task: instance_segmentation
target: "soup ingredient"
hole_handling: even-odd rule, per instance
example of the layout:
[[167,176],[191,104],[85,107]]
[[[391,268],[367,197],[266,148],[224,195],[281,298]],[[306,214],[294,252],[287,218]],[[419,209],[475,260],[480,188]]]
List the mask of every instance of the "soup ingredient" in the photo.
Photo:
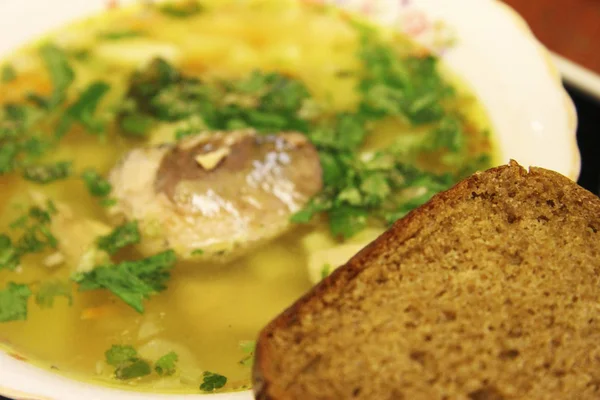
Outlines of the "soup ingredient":
[[21,257],[31,253],[39,253],[49,248],[56,249],[58,245],[58,241],[51,231],[49,227],[51,220],[51,216],[56,213],[56,208],[52,202],[47,202],[47,208],[42,208],[38,206],[32,206],[26,213],[10,224],[10,228],[14,231],[21,231],[21,234],[14,243],[8,235],[4,234],[0,234],[0,269],[4,268],[11,270],[15,269],[20,265]]
[[13,66],[9,64],[4,64],[1,69],[0,74],[0,80],[5,83],[13,81],[17,77],[16,72]]
[[20,257],[17,250],[13,245],[11,239],[6,235],[2,234],[0,237],[0,269],[5,269],[14,270],[19,266]]
[[170,352],[157,360],[154,368],[157,373],[162,376],[169,376],[174,374],[176,370],[176,364],[178,360],[178,355],[174,352]]
[[130,220],[138,220],[144,239],[138,247],[147,254],[171,248],[183,259],[192,257],[220,261],[232,260],[264,242],[273,239],[288,229],[290,216],[302,208],[310,198],[321,189],[321,172],[317,152],[304,135],[292,132],[259,136],[253,129],[243,131],[217,132],[186,137],[175,145],[141,148],[130,151],[109,175],[117,205],[112,210]]
[[137,261],[124,261],[120,263],[99,266],[88,272],[75,274],[72,279],[79,284],[79,291],[85,291],[103,289],[109,290],[141,314],[144,312],[143,300],[147,299],[152,295],[164,290],[170,275],[170,270],[175,263],[176,259],[174,251],[168,250],[161,253]]
[[71,162],[62,161],[50,164],[41,164],[25,167],[23,171],[23,177],[27,180],[42,184],[45,184],[69,177],[71,173]]
[[200,384],[200,389],[206,392],[214,391],[223,387],[227,382],[227,377],[215,373],[207,371],[203,373],[203,381],[201,385]]
[[305,85],[298,80],[275,73],[267,73],[256,71],[243,78],[230,81],[214,81],[204,82],[195,77],[186,76],[165,60],[159,58],[155,60],[145,69],[135,74],[131,81],[127,99],[121,115],[121,126],[126,133],[138,136],[154,122],[161,121],[188,123],[188,128],[179,128],[176,132],[177,138],[196,134],[201,130],[230,130],[246,128],[253,128],[261,132],[270,133],[277,131],[296,131],[305,132],[308,128],[307,122],[303,119],[302,114],[308,114],[307,109],[310,95]]
[[240,360],[240,364],[246,366],[251,366],[253,361],[256,343],[255,341],[243,341],[241,342],[240,343],[240,347],[242,351],[246,354],[246,356]]
[[69,131],[73,123],[81,124],[88,133],[97,134],[104,132],[104,121],[94,115],[99,104],[104,95],[109,91],[110,87],[107,83],[101,81],[97,81],[92,83],[82,92],[77,100],[71,105],[67,109],[63,116],[58,128],[57,135],[62,136]]
[[151,367],[149,362],[138,357],[137,351],[131,346],[113,345],[110,349],[105,352],[106,362],[110,365],[116,367],[115,372],[115,377],[118,379],[124,380],[136,378],[151,374]]
[[53,281],[47,281],[42,283],[35,295],[35,300],[38,305],[43,308],[49,308],[53,307],[55,297],[61,296],[67,299],[69,304],[72,305],[73,301],[72,289],[70,282],[55,280]]
[[50,140],[40,134],[38,126],[44,115],[44,111],[35,106],[8,103],[3,105],[0,112],[0,175],[7,174],[24,166],[31,165],[31,163],[45,153],[50,144]]
[[28,300],[32,293],[28,286],[24,284],[17,284],[13,282],[9,282],[5,289],[0,290],[0,322],[27,320],[27,306]]
[[138,223],[135,221],[131,221],[117,227],[108,235],[99,237],[97,241],[98,248],[105,251],[111,255],[113,255],[118,251],[123,248],[130,245],[140,243],[141,237],[138,228]]
[[171,3],[161,4],[158,7],[161,12],[166,15],[177,18],[184,18],[192,16],[197,14],[203,11],[203,8],[200,3],[192,0],[188,0],[175,3],[176,2]]
[[47,100],[48,108],[53,108],[63,103],[66,98],[67,90],[74,80],[75,76],[64,51],[52,44],[45,44],[40,49],[40,54],[45,64],[53,85],[53,92]]
[[104,198],[110,194],[112,187],[109,182],[105,179],[96,171],[94,169],[88,168],[82,173],[82,177],[88,190],[92,196]]
[[600,360],[593,355],[598,347],[597,334],[600,323],[596,318],[598,290],[600,199],[557,172],[533,167],[528,171],[514,162],[469,177],[398,222],[370,246],[274,320],[261,332],[257,345],[254,375],[256,399],[376,399],[385,398],[430,399],[445,393],[449,398],[494,399],[568,398],[591,399],[596,397],[585,379],[600,368]]

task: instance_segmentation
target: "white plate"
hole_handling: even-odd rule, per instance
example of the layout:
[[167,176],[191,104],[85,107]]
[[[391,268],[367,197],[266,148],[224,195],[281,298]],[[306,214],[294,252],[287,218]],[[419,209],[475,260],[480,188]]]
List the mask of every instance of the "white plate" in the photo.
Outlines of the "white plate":
[[[525,23],[512,9],[496,0],[370,0],[342,1],[329,1],[364,13],[381,23],[402,29],[440,54],[448,65],[470,84],[487,109],[497,134],[503,162],[512,158],[525,166],[534,165],[554,169],[576,181],[580,170],[580,157],[575,138],[577,120],[573,105],[562,86],[560,77],[548,53],[533,36]],[[21,399],[83,400],[108,400],[205,398],[206,395],[151,395],[99,387],[61,377],[29,365],[0,352],[0,394]],[[104,0],[0,0],[0,55],[12,50],[21,44],[71,20],[104,9]],[[252,399],[250,391],[237,393],[208,395],[220,399]]]

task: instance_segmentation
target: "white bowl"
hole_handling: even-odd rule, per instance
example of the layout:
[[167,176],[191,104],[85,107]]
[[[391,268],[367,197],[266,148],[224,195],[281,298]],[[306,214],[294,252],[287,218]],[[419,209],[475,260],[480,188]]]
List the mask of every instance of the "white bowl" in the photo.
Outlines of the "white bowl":
[[[534,37],[520,16],[507,6],[495,0],[366,0],[344,1],[338,0],[329,2],[366,14],[379,23],[400,28],[439,54],[449,66],[469,84],[487,109],[498,138],[502,162],[514,159],[524,166],[534,165],[552,169],[576,180],[580,170],[580,157],[575,138],[577,121],[574,106],[564,90],[558,73],[551,61],[548,53]],[[171,400],[203,397],[207,395],[168,395],[137,393],[101,387],[68,379],[43,370],[0,352],[0,394],[13,398],[33,400],[43,399],[62,400],[105,400],[156,399]],[[0,54],[5,53],[42,34],[69,21],[104,9],[110,0],[62,0],[58,2],[43,0],[2,0],[0,4]],[[251,391],[234,393],[208,395],[221,399],[252,399]]]

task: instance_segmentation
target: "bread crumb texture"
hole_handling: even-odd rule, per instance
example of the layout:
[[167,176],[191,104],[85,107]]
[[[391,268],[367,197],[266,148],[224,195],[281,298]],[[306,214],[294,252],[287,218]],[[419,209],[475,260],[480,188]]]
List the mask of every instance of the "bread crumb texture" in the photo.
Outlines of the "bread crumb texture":
[[472,176],[407,216],[269,325],[260,335],[254,374],[257,399],[455,399],[478,400],[527,399],[600,399],[600,200],[560,174],[535,167],[527,171],[515,163]]

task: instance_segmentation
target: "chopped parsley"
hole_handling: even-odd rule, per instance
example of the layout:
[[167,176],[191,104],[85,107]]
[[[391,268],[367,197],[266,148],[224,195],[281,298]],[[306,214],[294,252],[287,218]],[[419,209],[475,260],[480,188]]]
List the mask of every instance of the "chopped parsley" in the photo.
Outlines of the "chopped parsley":
[[45,184],[64,179],[70,176],[72,163],[64,161],[47,164],[40,164],[28,166],[23,169],[23,177],[27,180],[41,184]]
[[137,30],[118,30],[114,31],[109,31],[100,33],[97,37],[102,40],[110,40],[108,41],[116,40],[132,38],[143,36],[144,32]]
[[58,128],[57,133],[59,137],[64,135],[70,128],[73,123],[81,124],[89,133],[101,133],[104,129],[104,121],[94,115],[99,104],[105,94],[109,91],[110,87],[107,83],[101,81],[97,81],[92,83],[82,92],[77,100],[73,104],[68,107]]
[[9,282],[5,289],[0,290],[0,322],[18,321],[27,319],[27,310],[28,300],[32,293],[28,286],[24,284],[17,284],[13,282]]
[[197,255],[202,255],[204,254],[204,250],[202,249],[196,249],[194,250],[190,253],[192,256]]
[[90,194],[95,197],[99,197],[103,198],[109,195],[112,189],[111,184],[93,169],[89,168],[83,172],[81,176]]
[[56,249],[58,244],[57,240],[51,232],[49,228],[52,214],[57,213],[53,203],[49,201],[46,208],[35,206],[31,207],[26,213],[11,223],[10,226],[11,230],[21,232],[13,242],[8,234],[0,234],[0,269],[14,270],[19,266],[21,257],[27,254],[34,253],[39,253],[49,248]]
[[325,279],[331,273],[332,267],[330,264],[324,264],[321,270],[321,279]]
[[252,127],[258,130],[266,132],[278,130],[297,130],[307,132],[308,123],[300,117],[300,110],[304,102],[310,99],[309,92],[303,83],[276,73],[265,73],[256,71],[241,80],[230,82],[203,82],[195,78],[184,76],[165,60],[156,59],[145,69],[135,74],[131,81],[126,101],[119,118],[121,128],[127,136],[144,136],[152,125],[152,121],[177,122],[188,122],[189,127],[178,130],[176,134],[178,139],[203,129],[221,130]]
[[162,376],[169,376],[174,374],[176,370],[176,364],[178,360],[178,356],[175,352],[171,352],[159,358],[156,362],[154,368],[157,373]]
[[226,377],[213,372],[205,371],[203,374],[203,381],[200,387],[201,390],[207,392],[211,392],[221,388],[228,382]]
[[119,251],[121,249],[129,245],[139,243],[141,239],[137,221],[131,221],[117,227],[108,235],[99,237],[97,240],[97,245],[99,249],[103,250],[112,255]]
[[160,12],[171,17],[178,18],[185,18],[196,15],[202,12],[204,9],[201,4],[194,0],[187,0],[183,1],[172,1],[164,4],[160,4],[158,8]]
[[249,341],[241,341],[239,344],[240,348],[245,354],[245,356],[241,359],[239,363],[244,366],[250,366],[253,362],[256,343],[255,341],[251,341],[247,340]]
[[39,49],[39,53],[43,60],[53,85],[53,90],[48,100],[49,107],[53,108],[63,103],[67,96],[67,90],[71,85],[75,77],[73,70],[70,65],[66,54],[63,50],[52,44],[45,44]]
[[45,152],[49,145],[48,140],[42,138],[41,133],[35,128],[43,115],[43,111],[36,107],[22,104],[7,103],[0,107],[0,175],[8,173],[25,166],[30,165],[33,160],[39,157]]
[[17,75],[15,70],[13,66],[9,64],[4,64],[1,69],[0,74],[0,80],[5,83],[10,82],[16,79]]
[[4,234],[0,234],[0,269],[15,270],[18,266],[20,261],[20,257],[18,252],[16,248],[14,247],[10,237]]
[[60,296],[66,298],[71,306],[73,302],[72,290],[69,282],[56,280],[54,281],[44,282],[38,290],[35,295],[35,300],[38,305],[43,308],[49,308],[53,307],[55,298]]
[[116,367],[115,372],[115,377],[120,380],[125,380],[142,377],[151,374],[152,370],[149,362],[140,358],[137,353],[137,352],[132,346],[118,345],[113,345],[110,349],[105,352],[105,358],[107,363],[112,366]]
[[175,251],[169,250],[153,256],[134,261],[124,261],[120,263],[99,266],[88,272],[75,274],[72,279],[79,284],[79,291],[85,291],[101,289],[105,289],[110,291],[140,313],[144,312],[143,301],[152,295],[166,289],[166,283],[170,276],[170,270],[176,262]]

